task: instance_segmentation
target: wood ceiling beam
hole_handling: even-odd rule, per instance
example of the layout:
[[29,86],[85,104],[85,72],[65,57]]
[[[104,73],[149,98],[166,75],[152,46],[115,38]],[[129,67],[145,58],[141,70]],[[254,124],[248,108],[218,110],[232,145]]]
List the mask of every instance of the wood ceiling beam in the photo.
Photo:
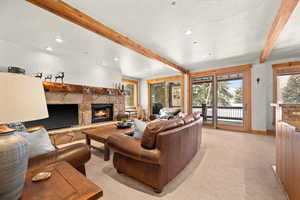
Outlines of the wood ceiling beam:
[[182,73],[187,73],[187,70],[175,64],[169,60],[146,48],[114,30],[98,21],[87,15],[67,4],[61,0],[25,0],[52,13],[61,17],[82,27],[102,36],[123,46],[133,50],[149,58],[154,59],[167,65]]
[[260,57],[260,62],[263,63],[266,61],[270,54],[280,34],[283,30],[299,1],[300,0],[282,0],[279,10],[275,19],[272,26],[265,44],[265,46]]

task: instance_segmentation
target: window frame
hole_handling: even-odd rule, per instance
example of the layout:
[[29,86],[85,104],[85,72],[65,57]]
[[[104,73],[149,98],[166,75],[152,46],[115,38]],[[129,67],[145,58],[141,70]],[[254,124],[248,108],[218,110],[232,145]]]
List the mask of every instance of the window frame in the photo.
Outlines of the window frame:
[[[138,80],[134,80],[128,79],[123,78],[122,81],[122,83],[129,84],[133,85],[134,87],[133,86],[134,90],[134,106],[126,106],[125,102],[124,100],[125,108],[126,109],[134,109],[136,110],[139,105],[139,82]],[[125,94],[124,97],[125,99]]]
[[185,85],[184,76],[182,73],[182,75],[166,77],[155,79],[153,79],[147,80],[148,90],[148,116],[149,118],[152,112],[151,99],[151,84],[163,82],[178,81],[180,81],[181,87],[181,105],[180,107],[182,112],[184,112],[184,89]]
[[[178,106],[174,106],[173,104],[173,100],[172,89],[175,87],[180,87],[181,89],[181,84],[177,83],[175,83],[171,82],[168,86],[169,96],[169,100],[168,98],[169,103],[169,107],[172,108],[180,108],[181,106],[182,105]],[[181,98],[180,96],[180,102],[181,100],[182,96]],[[181,91],[180,92],[181,94]],[[181,105],[181,102],[180,103]]]
[[[273,75],[273,103],[277,104],[278,102],[278,96],[277,89],[278,84],[277,77],[279,75],[289,74],[296,73],[300,73],[300,61],[295,61],[297,62],[289,62],[277,64],[272,65]],[[273,106],[273,115],[272,124],[275,125],[275,109]]]

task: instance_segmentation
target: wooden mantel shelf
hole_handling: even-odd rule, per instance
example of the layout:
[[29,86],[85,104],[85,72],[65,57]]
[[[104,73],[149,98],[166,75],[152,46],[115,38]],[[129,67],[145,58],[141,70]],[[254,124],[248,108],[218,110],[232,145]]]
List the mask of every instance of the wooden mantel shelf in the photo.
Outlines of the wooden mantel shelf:
[[109,95],[118,96],[123,94],[117,89],[106,88],[90,86],[77,85],[73,84],[58,83],[48,82],[43,82],[43,84],[45,92],[61,92],[66,93],[85,94],[92,94],[105,95]]

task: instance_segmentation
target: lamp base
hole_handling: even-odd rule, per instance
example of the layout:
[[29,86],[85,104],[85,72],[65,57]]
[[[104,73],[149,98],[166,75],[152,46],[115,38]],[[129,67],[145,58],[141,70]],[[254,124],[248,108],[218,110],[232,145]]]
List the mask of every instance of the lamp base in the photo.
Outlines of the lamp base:
[[0,125],[0,135],[3,134],[5,134],[10,133],[15,131],[16,129],[9,128],[7,125]]

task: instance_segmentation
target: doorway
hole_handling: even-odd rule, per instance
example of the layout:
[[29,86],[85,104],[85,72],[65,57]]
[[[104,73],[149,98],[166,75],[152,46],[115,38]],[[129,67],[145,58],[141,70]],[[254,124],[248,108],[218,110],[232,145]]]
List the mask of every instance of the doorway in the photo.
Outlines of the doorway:
[[190,99],[191,97],[191,112],[200,112],[203,118],[204,125],[209,127],[229,130],[246,131],[250,131],[251,129],[251,65],[234,67],[211,71],[206,72],[194,73],[191,74],[190,82],[191,92]]

